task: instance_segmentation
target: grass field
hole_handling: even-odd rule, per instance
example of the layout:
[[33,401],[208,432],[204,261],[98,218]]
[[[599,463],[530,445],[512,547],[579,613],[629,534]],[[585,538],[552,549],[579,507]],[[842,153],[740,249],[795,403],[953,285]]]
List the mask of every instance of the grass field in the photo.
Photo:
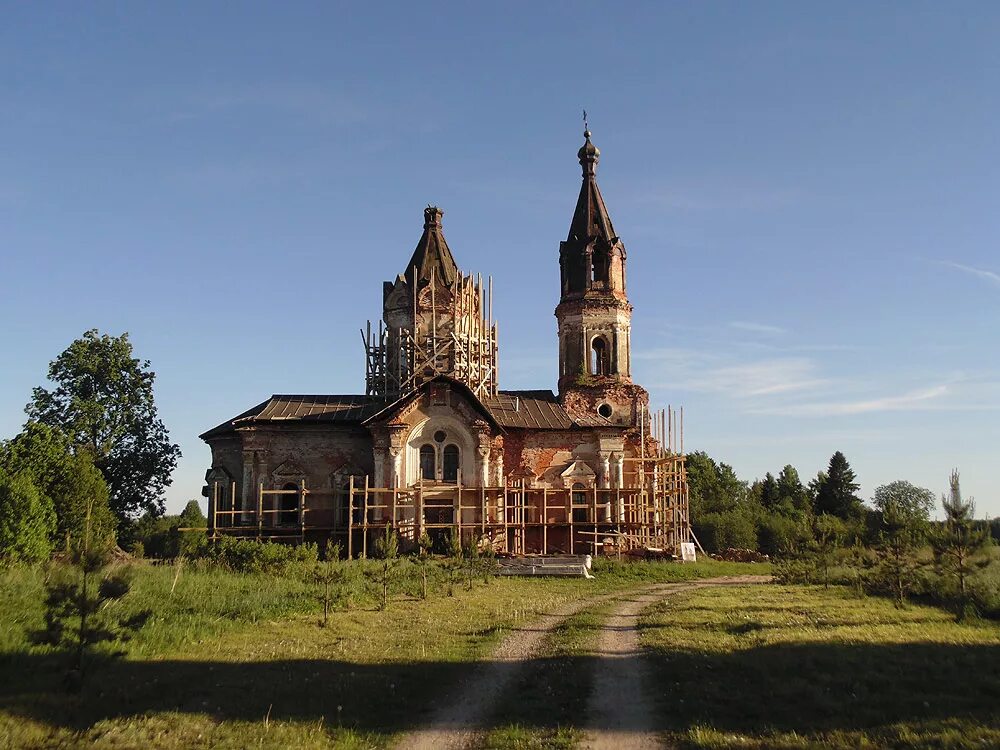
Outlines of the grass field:
[[[588,691],[599,663],[590,648],[609,605],[595,597],[652,583],[710,576],[768,572],[764,566],[710,563],[691,565],[598,563],[596,580],[495,579],[447,597],[440,582],[428,601],[417,600],[412,568],[387,611],[379,611],[357,583],[353,608],[333,614],[329,628],[318,627],[319,605],[302,569],[279,575],[238,575],[218,570],[138,565],[133,589],[118,606],[127,610],[154,609],[154,619],[125,648],[124,659],[94,664],[83,692],[71,695],[60,688],[66,657],[29,643],[28,634],[42,623],[42,570],[0,570],[0,747],[197,748],[279,747],[328,748],[383,748],[404,731],[420,726],[442,695],[511,628],[572,600],[595,598],[594,605],[566,620],[547,637],[544,654],[496,707],[487,724],[486,747],[567,750],[580,742]],[[658,728],[674,746],[699,748],[842,747],[1000,747],[1000,629],[995,622],[959,624],[944,610],[916,605],[900,610],[881,598],[854,599],[845,589],[774,585],[731,589],[706,589],[677,595],[647,611],[641,630],[657,674]]]
[[[378,611],[355,576],[355,607],[333,615],[329,628],[318,628],[319,604],[303,570],[280,575],[238,575],[214,569],[181,569],[166,566],[136,565],[134,588],[119,605],[129,612],[152,608],[155,616],[125,648],[125,659],[94,665],[83,693],[74,696],[59,689],[66,659],[48,648],[29,645],[28,634],[42,624],[43,572],[39,569],[0,570],[0,746],[27,747],[238,747],[383,747],[397,733],[418,724],[442,689],[454,682],[470,661],[486,654],[506,630],[566,601],[655,581],[667,581],[761,570],[761,566],[709,563],[682,566],[652,563],[627,564],[597,564],[595,580],[495,579],[470,591],[459,585],[455,597],[444,596],[442,586],[425,602],[400,592],[386,611]],[[399,584],[403,590],[416,591],[412,568]]]
[[656,665],[661,726],[674,746],[701,748],[1000,748],[1000,627],[994,622],[959,624],[942,609],[912,605],[899,610],[885,599],[856,597],[843,588],[765,586],[748,589],[701,590],[673,598],[650,609],[642,621],[644,645],[651,648]]

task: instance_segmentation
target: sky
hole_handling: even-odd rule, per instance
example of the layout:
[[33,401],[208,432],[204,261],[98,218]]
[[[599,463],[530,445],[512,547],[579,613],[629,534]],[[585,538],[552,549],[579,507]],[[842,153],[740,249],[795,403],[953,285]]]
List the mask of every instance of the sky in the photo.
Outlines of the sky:
[[749,481],[792,464],[808,480],[840,449],[856,472],[865,499],[880,485],[902,478],[941,494],[954,467],[981,515],[1000,516],[1000,128],[1000,5],[991,2],[755,3],[64,3],[4,3],[0,28],[0,439],[19,432],[33,387],[44,384],[48,363],[87,329],[130,334],[137,356],[151,361],[160,415],[183,453],[166,500],[173,513],[200,493],[211,452],[196,436],[275,393],[363,393],[364,361],[359,329],[381,315],[381,283],[402,271],[421,233],[424,206],[442,206],[446,237],[461,269],[494,276],[502,388],[555,388],[557,361],[558,243],[565,238],[579,188],[583,108],[602,154],[597,179],[628,254],[628,292],[633,305],[633,374],[658,407],[685,407],[685,450],[704,450]]

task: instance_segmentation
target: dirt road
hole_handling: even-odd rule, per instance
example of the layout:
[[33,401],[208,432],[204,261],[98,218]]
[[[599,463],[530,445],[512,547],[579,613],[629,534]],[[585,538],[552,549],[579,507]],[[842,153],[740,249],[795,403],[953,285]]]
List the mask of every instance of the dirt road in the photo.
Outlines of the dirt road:
[[642,659],[637,625],[639,616],[646,607],[671,594],[700,587],[762,583],[770,579],[766,576],[736,576],[648,586],[632,592],[618,592],[575,602],[542,616],[530,624],[512,631],[500,644],[490,660],[470,668],[467,678],[441,701],[441,705],[424,726],[403,736],[396,746],[402,750],[459,750],[476,746],[484,731],[483,725],[502,694],[513,682],[524,663],[542,654],[546,636],[564,620],[583,610],[616,599],[622,600],[601,627],[596,647],[597,665],[585,723],[587,731],[583,746],[591,750],[641,750],[658,747],[654,727],[654,709],[648,698],[646,667]]
[[701,587],[763,583],[771,579],[767,576],[742,576],[707,579],[686,583],[658,585],[626,596],[605,621],[599,632],[595,651],[598,661],[586,717],[587,730],[582,746],[588,750],[651,750],[660,747],[655,730],[655,709],[649,688],[652,684],[649,666],[642,657],[638,625],[641,613],[652,604],[672,594]]

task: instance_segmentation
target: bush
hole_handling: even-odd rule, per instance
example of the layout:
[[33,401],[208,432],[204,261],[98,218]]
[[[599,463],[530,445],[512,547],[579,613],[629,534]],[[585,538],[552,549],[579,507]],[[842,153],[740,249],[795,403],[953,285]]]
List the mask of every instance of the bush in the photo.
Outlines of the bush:
[[810,537],[809,529],[803,524],[785,516],[775,515],[763,518],[757,530],[757,550],[771,556],[780,556],[788,554],[802,548],[808,541]]
[[56,516],[50,499],[39,492],[26,471],[12,476],[0,470],[0,562],[36,562],[46,559],[52,551],[51,538],[56,528]]
[[235,572],[246,573],[279,572],[296,563],[314,563],[318,561],[318,549],[316,544],[304,544],[296,546],[270,542],[223,537],[210,549],[209,556],[213,562]]
[[705,549],[710,552],[717,552],[726,548],[756,549],[757,543],[757,533],[754,521],[748,514],[737,512],[704,514],[695,525],[695,532]]

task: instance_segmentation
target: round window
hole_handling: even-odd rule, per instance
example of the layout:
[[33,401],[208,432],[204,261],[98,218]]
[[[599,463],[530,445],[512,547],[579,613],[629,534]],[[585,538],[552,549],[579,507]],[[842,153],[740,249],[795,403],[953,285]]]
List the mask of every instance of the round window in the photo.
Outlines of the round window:
[[613,413],[613,409],[611,405],[607,403],[603,403],[599,405],[597,410],[599,415],[607,419],[611,417]]
[[446,433],[442,430],[439,430],[434,433],[433,438],[435,442],[439,443],[443,443],[447,437]]

